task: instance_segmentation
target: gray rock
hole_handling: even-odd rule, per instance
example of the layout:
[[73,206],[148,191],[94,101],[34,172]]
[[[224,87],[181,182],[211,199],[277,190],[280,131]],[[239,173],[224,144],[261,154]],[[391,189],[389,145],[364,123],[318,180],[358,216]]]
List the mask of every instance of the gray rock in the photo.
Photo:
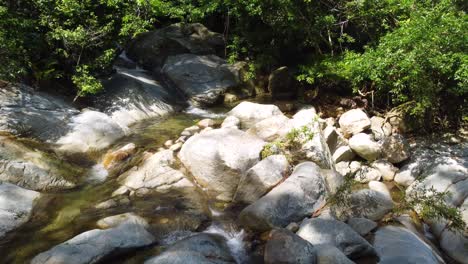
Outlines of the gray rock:
[[321,175],[320,168],[315,164],[311,162],[305,162],[296,166],[291,176],[282,183],[276,187],[266,195],[244,209],[240,214],[239,219],[241,224],[254,230],[265,231],[275,227],[283,227],[287,225],[291,222],[297,222],[310,215],[321,206],[324,201],[327,192],[324,180]]
[[168,264],[166,263],[177,264],[195,263],[204,264],[219,264],[236,263],[231,254],[224,238],[218,235],[212,234],[202,233],[184,239],[171,246],[161,254],[146,261],[145,264]]
[[225,92],[230,88],[239,85],[235,72],[229,66],[226,61],[214,55],[206,55],[180,54],[182,55],[170,56],[166,61],[161,71],[188,97],[191,102],[197,105],[212,105],[220,101]]
[[339,123],[341,130],[346,137],[357,134],[367,129],[371,126],[371,122],[369,118],[366,113],[365,113],[360,109],[353,109],[344,113],[339,119]]
[[119,251],[146,246],[153,243],[155,239],[146,229],[140,218],[128,218],[128,220],[121,222],[118,226],[103,230],[99,229],[91,230],[80,234],[65,242],[56,246],[45,252],[38,254],[31,262],[31,264],[63,264],[61,263],[74,264],[97,263],[106,256]]
[[257,136],[265,141],[269,141],[270,142],[285,136],[292,128],[290,123],[290,119],[283,115],[276,115],[265,119],[258,122],[248,130],[247,129],[247,133],[252,134]]
[[396,164],[394,163],[399,163],[409,158],[410,154],[409,145],[404,137],[398,134],[394,134],[393,136],[387,137],[383,140],[382,147],[382,156],[390,162]]
[[334,194],[344,182],[344,177],[338,172],[333,170],[329,170],[323,169],[322,172],[322,174],[324,177],[325,178],[328,189],[331,194]]
[[201,54],[215,54],[218,49],[224,47],[224,42],[221,34],[210,31],[200,23],[177,23],[161,29],[140,34],[131,42],[127,50],[127,55],[132,59],[145,68],[150,71],[160,68],[164,63],[169,55],[170,56],[186,53]]
[[393,202],[390,197],[379,192],[374,190],[367,189],[363,189],[358,191],[351,194],[350,201],[350,208],[346,209],[348,215],[352,217],[361,217],[376,221],[380,220],[382,218],[393,209]]
[[304,239],[308,241],[313,245],[331,245],[336,247],[344,253],[348,258],[357,258],[367,256],[375,256],[376,253],[373,247],[363,238],[350,227],[344,223],[337,220],[314,218],[303,221],[297,234]]
[[338,136],[339,138],[338,132],[337,132],[335,127],[333,126],[326,126],[324,130],[323,128],[323,134],[328,146],[330,150],[330,151],[334,153],[337,147],[338,141]]
[[385,160],[377,160],[372,163],[371,166],[372,167],[376,169],[381,173],[383,180],[387,181],[391,181],[394,179],[395,175],[398,171],[398,168],[397,168],[391,163]]
[[287,229],[275,229],[270,232],[270,237],[266,244],[265,249],[264,258],[265,264],[274,264],[278,263],[285,264],[316,264],[316,253],[314,247],[308,242]]
[[210,119],[204,119],[200,120],[197,124],[199,127],[203,129],[208,127],[212,127],[216,124],[214,120]]
[[226,117],[221,125],[221,128],[228,128],[230,127],[239,128],[240,124],[240,120],[237,117],[233,116],[229,116],[227,117]]
[[370,189],[378,192],[386,196],[392,201],[391,194],[388,188],[383,182],[375,181],[370,181],[368,185]]
[[356,181],[360,182],[361,183],[367,183],[371,181],[378,181],[380,180],[382,176],[379,170],[376,169],[368,166],[362,166],[355,176]]
[[246,172],[246,174],[241,179],[235,195],[234,200],[244,202],[249,204],[254,202],[274,187],[285,177],[289,167],[289,163],[287,159],[284,155],[271,155],[258,163]]
[[216,129],[191,137],[183,146],[179,154],[179,158],[188,170],[189,170],[200,185],[217,196],[217,199],[229,201],[233,198],[241,177],[245,172],[259,161],[260,157],[260,153],[266,143],[258,138],[248,134],[240,130],[231,128],[224,128],[222,129]]
[[320,244],[313,247],[316,249],[317,255],[317,264],[353,264],[356,263],[352,261],[345,256],[339,249],[334,246],[326,244]]
[[432,248],[420,238],[405,228],[394,226],[386,226],[378,229],[375,235],[373,245],[380,257],[380,263],[387,264],[399,263],[403,264],[426,263],[428,264],[433,263],[435,264],[442,263],[441,258],[437,256]]
[[369,161],[373,161],[379,158],[381,154],[381,148],[379,144],[372,139],[370,135],[362,133],[361,133],[354,135],[349,141],[349,145],[352,150],[357,154],[363,158]]
[[31,215],[35,200],[36,200],[40,197],[40,193],[22,188],[8,183],[0,183],[0,238],[4,236],[8,232],[20,226],[28,221]]
[[385,118],[375,116],[370,119],[371,123],[371,129],[375,139],[378,140],[384,139],[386,137],[390,136],[392,133],[392,127],[389,123],[385,123]]
[[284,66],[277,69],[272,72],[269,77],[268,89],[274,99],[289,99],[295,97],[297,93],[297,87],[295,84],[295,80],[289,71],[288,67]]
[[355,155],[355,154],[352,149],[348,146],[342,146],[338,148],[337,148],[333,154],[333,156],[332,156],[335,163],[338,163],[342,161],[351,161],[354,159]]
[[371,220],[364,218],[350,218],[347,223],[352,229],[356,231],[359,235],[364,236],[368,234],[378,226],[377,223]]
[[254,126],[258,122],[273,116],[279,115],[283,115],[279,108],[274,105],[270,105],[253,103],[244,101],[235,107],[229,112],[226,114],[229,116],[234,116],[240,120],[240,128],[247,129]]
[[440,238],[440,245],[443,251],[448,255],[459,262],[463,264],[468,263],[468,254],[467,250],[468,240],[468,236],[460,232],[455,232],[448,230],[444,230]]

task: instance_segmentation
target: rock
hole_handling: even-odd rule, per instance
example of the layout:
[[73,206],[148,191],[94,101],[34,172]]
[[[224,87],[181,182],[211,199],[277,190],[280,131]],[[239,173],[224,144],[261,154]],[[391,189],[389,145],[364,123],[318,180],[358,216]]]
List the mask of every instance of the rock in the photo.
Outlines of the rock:
[[468,253],[466,247],[468,244],[468,236],[460,232],[455,232],[445,229],[440,238],[440,245],[443,251],[452,258],[461,263],[464,264],[468,263]]
[[316,253],[314,247],[308,242],[287,229],[275,229],[270,232],[270,237],[266,244],[265,249],[264,258],[265,264],[274,264],[278,263],[287,264],[312,264],[316,263]]
[[387,137],[383,140],[382,147],[382,156],[390,162],[396,164],[394,163],[399,163],[409,158],[410,156],[409,144],[407,142],[404,137],[398,134],[394,134],[393,136]]
[[392,133],[392,127],[389,123],[385,123],[385,118],[375,116],[370,119],[371,125],[371,129],[375,139],[378,140],[384,139],[386,137],[390,136]]
[[143,227],[148,228],[148,224],[146,220],[143,218],[133,213],[125,213],[123,214],[115,215],[111,216],[101,219],[96,223],[99,228],[104,229],[113,228],[125,223],[132,223],[140,225]]
[[297,223],[293,222],[289,224],[285,227],[285,228],[290,231],[295,233],[296,232],[298,231],[300,226]]
[[227,116],[221,125],[221,128],[228,128],[230,127],[239,128],[240,124],[240,120],[237,117],[233,116]]
[[268,89],[274,99],[287,99],[294,98],[297,93],[297,88],[294,81],[295,81],[289,71],[288,67],[284,66],[275,70],[270,74],[269,79]]
[[342,161],[351,161],[354,159],[355,155],[355,154],[349,146],[342,146],[337,149],[334,152],[332,157],[335,163],[338,163]]
[[131,42],[127,50],[127,55],[132,59],[145,68],[150,71],[154,70],[161,67],[169,56],[186,53],[199,54],[215,54],[217,50],[224,47],[223,35],[210,31],[200,23],[177,23],[164,28],[140,34]]
[[207,264],[219,264],[236,263],[231,254],[224,238],[218,235],[205,233],[201,233],[181,240],[171,246],[161,254],[146,261],[145,264],[165,264],[169,263],[174,264],[184,264],[188,263]]
[[336,192],[339,188],[344,182],[344,178],[339,172],[332,170],[324,170],[326,169],[322,170],[322,174],[325,178],[327,185],[328,189],[331,194],[335,194]]
[[347,223],[351,228],[359,234],[359,235],[364,236],[368,234],[378,226],[377,223],[371,220],[364,218],[350,218]]
[[275,227],[283,227],[292,222],[300,221],[305,217],[310,215],[322,206],[327,192],[324,180],[321,175],[320,168],[315,164],[311,162],[305,162],[296,166],[290,177],[267,194],[252,204],[247,207],[240,213],[239,220],[242,225],[257,231],[265,231]]
[[29,189],[40,191],[54,191],[75,188],[84,172],[82,168],[62,160],[44,147],[39,148],[35,147],[33,148],[28,146],[22,141],[18,140],[14,137],[8,136],[0,136],[0,182],[7,182]]
[[[170,150],[175,152],[180,150],[183,145],[184,144],[180,142],[178,143],[177,143],[171,146],[169,149]],[[204,132],[203,130],[202,132]]]
[[386,264],[397,263],[407,264],[420,263],[432,263],[436,264],[445,262],[438,256],[432,248],[420,238],[405,228],[394,226],[385,226],[380,228],[379,228],[375,234],[373,245],[380,257],[380,263]]
[[168,57],[161,72],[166,75],[189,99],[193,103],[197,105],[202,105],[209,106],[221,101],[224,94],[229,88],[237,86],[239,84],[235,74],[225,60],[213,55],[204,55],[182,54]]
[[361,162],[356,161],[348,162],[344,162],[344,161],[336,164],[336,171],[342,175],[346,177],[354,177],[356,173],[360,170],[362,166]]
[[40,197],[40,193],[22,188],[8,183],[0,183],[0,239],[8,232],[20,226],[28,221],[31,215],[35,201]]
[[289,167],[289,163],[287,159],[284,155],[273,155],[264,159],[247,171],[244,177],[242,177],[238,186],[234,200],[243,202],[248,204],[253,203],[279,183],[287,174]]
[[188,131],[191,135],[193,135],[198,132],[200,131],[200,127],[198,126],[190,126],[192,127],[188,127],[184,129],[184,131]]
[[389,191],[387,187],[384,183],[377,181],[370,181],[368,185],[370,189],[378,192],[386,196],[391,200],[392,200],[390,191]]
[[434,161],[441,160],[434,157],[439,157],[439,155],[434,151],[424,148],[419,148],[414,151],[412,156],[410,160],[400,168],[400,170],[395,176],[394,181],[401,185],[406,187],[411,185],[416,179],[420,177],[423,172],[428,168],[431,168]]
[[367,129],[371,126],[371,122],[367,114],[360,109],[353,109],[344,113],[339,119],[339,123],[341,130],[346,137],[350,137],[351,135],[355,135]]
[[109,255],[120,251],[124,251],[129,249],[143,247],[152,244],[156,239],[145,229],[145,225],[140,222],[141,219],[132,218],[128,218],[128,221],[124,221],[115,227],[103,230],[99,229],[92,230],[82,233],[63,243],[56,246],[45,252],[38,254],[31,262],[31,264],[54,264],[65,263],[69,264],[88,263],[97,263],[102,259]]
[[34,91],[33,88],[24,85],[8,83],[6,86],[0,88],[0,131],[7,132],[16,136],[31,137],[44,141],[48,140],[53,141],[59,138],[67,133],[69,129],[67,125],[70,119],[80,112],[59,98],[48,95],[44,93]]
[[383,180],[387,181],[391,181],[394,179],[395,175],[398,171],[398,168],[397,168],[391,163],[385,160],[375,160],[370,166],[378,170],[382,176]]
[[174,141],[172,140],[168,140],[164,143],[164,147],[168,148],[172,146],[174,143]]
[[338,136],[339,138],[338,132],[337,132],[335,127],[331,126],[327,126],[323,131],[324,138],[329,148],[332,153],[336,150],[338,142]]
[[363,183],[367,183],[371,181],[378,181],[380,180],[382,176],[379,170],[376,169],[368,166],[362,166],[358,172],[356,173],[355,178],[358,182]]
[[290,124],[290,119],[283,115],[277,115],[270,117],[258,122],[253,126],[247,130],[247,133],[252,134],[257,136],[265,141],[269,141],[270,142],[285,136],[292,128]]
[[[195,189],[195,185],[185,177],[183,173],[173,168],[175,165],[176,161],[171,150],[165,150],[156,153],[147,159],[140,165],[131,169],[119,177],[118,181],[129,190],[138,192],[140,191],[149,190],[159,192],[166,192],[171,189],[184,190],[191,190]],[[141,191],[140,194],[144,194]]]
[[213,194],[217,195],[217,199],[229,201],[232,199],[240,179],[245,172],[259,161],[260,157],[260,153],[264,146],[265,142],[256,137],[237,129],[227,128],[216,129],[191,137],[183,146],[179,154],[180,159],[184,165],[192,174],[199,184]]
[[228,117],[233,116],[240,120],[240,128],[244,129],[248,129],[252,127],[257,123],[263,120],[273,116],[279,115],[283,115],[279,108],[274,105],[270,105],[253,103],[244,101],[235,107],[227,113]]
[[317,264],[354,264],[354,262],[347,258],[339,249],[334,246],[327,244],[320,244],[313,247],[316,249],[317,255]]
[[369,161],[373,161],[379,158],[381,154],[381,149],[380,145],[371,138],[368,134],[360,133],[355,135],[349,140],[349,147],[357,154],[363,158]]
[[130,143],[115,151],[109,152],[105,155],[102,162],[103,166],[107,169],[109,169],[114,166],[115,166],[115,164],[124,160],[136,153],[136,146],[134,143]]
[[357,258],[367,256],[376,256],[376,253],[373,247],[363,238],[350,227],[344,223],[337,220],[329,219],[314,218],[312,219],[308,219],[303,221],[297,235],[298,235],[309,242],[313,245],[330,245],[334,246],[343,252],[348,258]]
[[374,190],[367,189],[363,189],[358,191],[351,194],[350,199],[350,207],[344,210],[347,215],[351,217],[361,217],[376,221],[380,220],[382,218],[393,209],[393,202],[390,197],[379,192]]
[[209,127],[213,127],[215,125],[215,121],[211,119],[204,119],[200,120],[197,124],[199,127],[203,129]]

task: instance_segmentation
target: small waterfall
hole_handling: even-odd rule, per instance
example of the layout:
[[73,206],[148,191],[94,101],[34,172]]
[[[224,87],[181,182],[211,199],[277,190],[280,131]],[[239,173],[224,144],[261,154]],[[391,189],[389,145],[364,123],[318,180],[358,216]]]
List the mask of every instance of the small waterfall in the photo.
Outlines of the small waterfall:
[[235,229],[232,225],[222,225],[214,223],[206,229],[203,233],[215,234],[220,235],[225,238],[231,253],[235,260],[239,264],[247,262],[247,254],[244,245],[245,231],[242,229],[239,231]]
[[95,183],[100,183],[105,181],[108,175],[108,171],[106,170],[102,164],[96,164],[90,169],[88,178],[87,179],[88,182]]
[[226,116],[226,114],[222,113],[216,113],[209,110],[203,109],[193,105],[194,104],[190,104],[188,108],[184,111],[185,113],[189,114],[206,118],[217,119],[222,118]]

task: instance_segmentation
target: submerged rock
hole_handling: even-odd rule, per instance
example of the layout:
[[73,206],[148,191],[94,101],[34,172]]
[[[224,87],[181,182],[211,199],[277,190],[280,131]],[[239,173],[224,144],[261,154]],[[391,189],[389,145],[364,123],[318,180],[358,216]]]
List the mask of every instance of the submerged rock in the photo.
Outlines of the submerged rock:
[[265,264],[274,264],[278,263],[285,264],[316,264],[316,251],[313,246],[313,245],[287,229],[275,229],[270,232],[270,237],[266,244],[265,249],[264,258]]
[[276,105],[259,104],[245,101],[241,103],[235,107],[227,113],[228,117],[233,116],[240,120],[240,128],[244,129],[248,129],[252,127],[257,123],[268,118],[279,115],[284,115]]
[[212,193],[216,195],[219,200],[231,201],[243,174],[260,160],[260,153],[266,143],[258,138],[240,130],[231,128],[223,128],[209,131],[191,137],[183,146],[179,154],[180,159],[184,165],[192,174],[198,183]]
[[8,183],[0,183],[0,238],[4,236],[8,232],[20,226],[28,221],[30,217],[33,207],[35,201],[40,197],[40,193],[22,188]]
[[320,168],[315,163],[309,162],[305,162],[296,166],[290,177],[267,194],[255,202],[244,209],[240,214],[239,219],[242,225],[257,231],[265,231],[275,227],[284,227],[291,222],[297,222],[310,215],[321,206],[324,201],[327,192],[325,182],[322,177]]

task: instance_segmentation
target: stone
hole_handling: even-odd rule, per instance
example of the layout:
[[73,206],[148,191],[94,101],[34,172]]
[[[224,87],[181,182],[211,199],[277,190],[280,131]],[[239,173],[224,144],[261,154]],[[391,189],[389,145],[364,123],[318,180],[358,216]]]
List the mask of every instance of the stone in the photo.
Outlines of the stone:
[[305,217],[310,215],[322,206],[327,193],[326,186],[319,167],[315,164],[311,162],[305,162],[296,166],[291,176],[279,185],[274,188],[267,194],[241,211],[239,218],[240,223],[244,226],[257,231],[265,231],[275,227],[284,227],[290,223],[302,220]]
[[188,263],[207,264],[226,264],[230,263],[234,264],[236,263],[230,251],[225,239],[220,235],[204,233],[199,233],[201,234],[194,235],[179,241],[172,245],[166,250],[159,255],[151,258],[143,263],[148,264],[165,264],[169,263],[174,264],[184,264]]
[[172,146],[174,144],[173,140],[168,140],[164,143],[164,147],[168,148]]
[[371,181],[368,183],[369,189],[370,189],[378,192],[386,196],[391,200],[391,194],[388,188],[383,182],[375,181]]
[[380,173],[382,176],[383,180],[388,181],[392,181],[398,171],[398,168],[396,167],[391,163],[385,160],[375,160],[371,165],[371,167],[377,169]]
[[359,217],[366,218],[372,220],[377,221],[381,219],[388,213],[393,209],[393,202],[391,198],[377,191],[368,189],[363,189],[356,192],[353,192],[350,197],[350,204],[349,208],[345,209],[345,214],[351,217]]
[[177,143],[171,146],[169,149],[170,150],[175,152],[180,150],[183,145],[184,144],[180,142],[178,143]]
[[373,244],[375,249],[379,255],[380,259],[380,263],[386,264],[399,263],[405,264],[422,263],[432,264],[445,263],[429,245],[416,235],[410,231],[402,227],[394,226],[385,226],[380,228],[376,231]]
[[169,56],[166,61],[162,69],[162,73],[166,75],[188,98],[194,105],[209,106],[222,101],[224,94],[228,89],[237,86],[239,83],[236,74],[230,67],[225,60],[213,55],[206,55],[180,54],[182,55]]
[[381,155],[382,150],[381,149],[380,145],[372,139],[370,135],[362,133],[361,133],[354,135],[349,141],[349,146],[356,154],[365,159],[368,161],[373,161],[378,159]]
[[335,194],[336,192],[339,188],[344,182],[344,177],[338,172],[333,170],[329,170],[323,169],[322,172],[322,174],[324,177],[325,178],[328,189],[328,190],[331,194]]
[[338,136],[339,138],[338,132],[337,132],[335,127],[333,126],[327,126],[323,131],[324,138],[330,150],[330,151],[334,153],[337,147],[338,141]]
[[317,254],[317,264],[352,264],[356,263],[352,261],[337,248],[334,246],[327,244],[319,244],[321,245],[316,245],[314,246],[316,250]]
[[130,143],[122,147],[117,150],[108,152],[103,158],[102,165],[103,163],[104,168],[109,169],[116,165],[116,163],[118,163],[126,159],[132,155],[136,153],[136,146],[134,143]]
[[240,120],[240,128],[244,129],[248,129],[254,126],[258,122],[273,116],[279,115],[283,115],[279,108],[274,105],[260,104],[249,102],[244,101],[235,107],[226,114],[229,116],[233,116]]
[[28,221],[31,215],[35,201],[40,198],[40,193],[22,188],[12,184],[6,183],[0,183],[0,239],[8,232],[20,226]]
[[244,173],[254,165],[259,162],[260,153],[266,143],[257,137],[248,134],[240,130],[231,128],[223,128],[221,129],[215,129],[192,137],[183,145],[179,155],[180,160],[191,173],[198,183],[216,196],[218,200],[231,201],[241,178]]
[[342,132],[346,137],[350,137],[351,135],[355,135],[371,127],[371,122],[367,114],[360,109],[353,109],[346,112],[340,117],[339,122],[340,127]]
[[361,183],[367,183],[371,181],[378,181],[380,180],[382,176],[379,170],[376,169],[368,166],[362,166],[355,176],[355,180]]
[[461,263],[464,264],[468,263],[468,253],[466,249],[466,245],[468,245],[468,236],[460,232],[455,232],[445,229],[440,238],[440,245],[443,251],[452,258]]
[[199,23],[178,23],[156,30],[147,32],[140,34],[131,42],[126,51],[129,58],[130,58],[146,69],[150,71],[156,70],[162,66],[169,56],[177,55],[185,53],[200,54],[200,55],[211,54],[216,54],[217,50],[224,49],[224,40],[221,34],[210,31],[203,25]]
[[283,137],[293,128],[290,124],[290,119],[283,115],[276,115],[271,117],[270,117],[258,122],[253,126],[247,130],[247,133],[255,135],[264,140],[270,142]]
[[107,217],[104,218],[99,220],[96,224],[99,228],[104,229],[112,228],[117,227],[122,224],[129,223],[134,223],[142,226],[143,227],[148,228],[148,224],[146,220],[143,218],[133,213],[125,213],[123,214],[115,215]]
[[298,226],[300,225],[294,222],[293,222],[289,224],[285,227],[285,228],[290,231],[295,233],[296,232],[298,231],[300,226]]
[[287,159],[284,155],[271,155],[258,163],[247,171],[244,177],[242,177],[238,186],[234,200],[246,203],[248,204],[253,203],[279,183],[286,175],[289,169],[289,163]]
[[376,253],[374,249],[369,243],[350,227],[341,221],[331,219],[311,218],[303,221],[297,235],[298,235],[309,242],[313,245],[330,245],[334,246],[344,253],[348,257],[353,259],[356,258],[368,256],[376,256]]
[[312,264],[316,263],[316,252],[312,244],[303,239],[287,229],[275,229],[270,232],[269,240],[266,242],[264,257],[265,264],[274,264],[278,263],[287,264]]
[[362,236],[366,236],[368,234],[373,230],[377,228],[377,223],[371,220],[364,218],[359,218],[355,217],[357,218],[350,218],[347,223],[348,225],[360,235]]
[[212,127],[216,124],[214,120],[210,119],[204,119],[200,120],[197,124],[199,127],[203,129],[208,127]]
[[370,119],[371,125],[371,129],[375,139],[378,140],[384,139],[386,137],[390,136],[392,133],[392,127],[389,123],[385,123],[385,118],[375,116]]
[[229,116],[227,117],[226,117],[221,125],[221,128],[228,128],[230,127],[239,128],[240,124],[240,120],[237,117],[233,116]]
[[335,163],[338,163],[342,161],[352,161],[356,155],[355,154],[352,149],[348,146],[342,146],[338,148],[337,148],[333,154],[332,157]]
[[394,164],[399,163],[408,159],[410,155],[409,145],[404,137],[398,134],[394,134],[393,136],[387,137],[383,140],[382,147],[382,156],[390,162]]
[[270,93],[274,99],[290,99],[295,97],[297,93],[297,87],[295,81],[293,77],[290,73],[288,67],[284,66],[273,71],[270,75],[268,79],[269,83],[268,84],[268,89]]
[[72,264],[98,263],[103,258],[117,252],[147,246],[153,243],[156,239],[146,229],[144,224],[134,218],[128,218],[128,221],[124,221],[115,227],[107,229],[94,229],[80,234],[38,255],[32,259],[31,264],[59,264],[63,263]]

